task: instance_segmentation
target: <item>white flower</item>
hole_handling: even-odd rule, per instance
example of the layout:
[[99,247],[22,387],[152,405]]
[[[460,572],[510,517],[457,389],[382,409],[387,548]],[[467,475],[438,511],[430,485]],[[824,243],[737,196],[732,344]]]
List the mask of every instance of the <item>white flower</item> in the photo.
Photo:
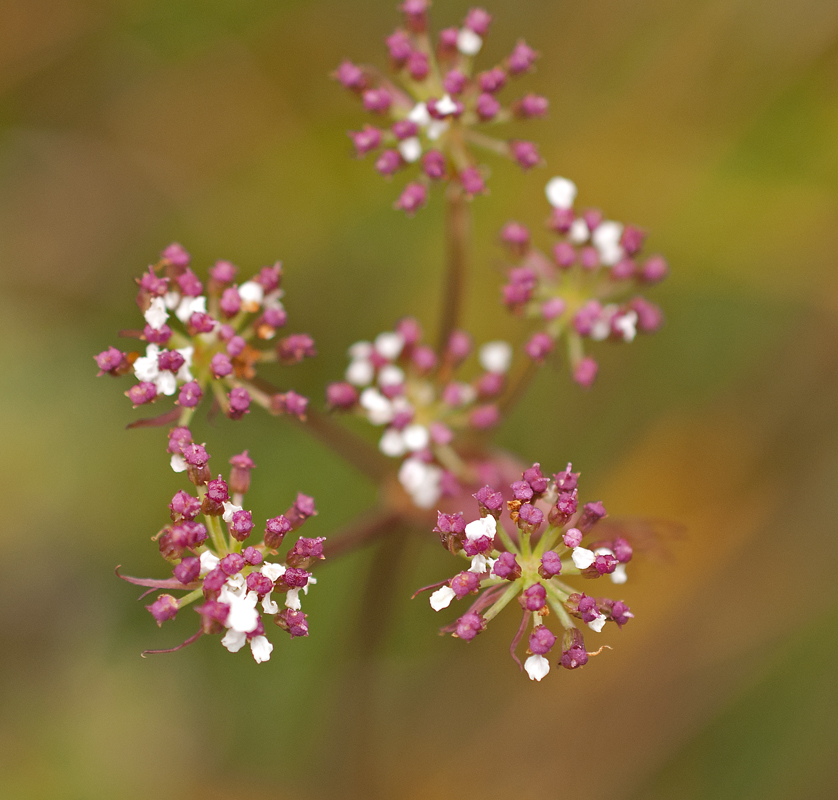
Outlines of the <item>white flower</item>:
[[264,562],[260,568],[260,572],[274,582],[286,572],[286,567],[280,564],[268,562]]
[[200,556],[200,576],[204,576],[216,568],[220,561],[216,555],[209,551],[204,551]]
[[182,323],[186,324],[194,313],[206,313],[206,297],[202,296],[196,297],[184,297],[180,302],[175,312],[175,314]]
[[166,309],[173,310],[177,307],[180,302],[180,293],[177,291],[170,291],[165,294],[163,298],[165,305]]
[[242,596],[237,592],[229,590],[226,585],[219,594],[219,602],[228,604],[230,608],[225,625],[231,629],[243,633],[249,633],[257,627],[259,619],[259,613],[256,608],[258,598],[255,592],[249,592]]
[[478,554],[473,556],[471,561],[471,565],[468,571],[477,574],[482,574],[490,568],[490,563],[491,559],[482,554]]
[[590,235],[590,231],[587,224],[583,218],[577,217],[571,224],[568,234],[569,240],[575,244],[581,244],[587,241]]
[[577,195],[577,188],[575,184],[568,179],[560,177],[554,177],[546,184],[545,191],[548,201],[553,207],[563,209],[568,209],[572,207]]
[[379,448],[382,453],[390,457],[397,458],[403,455],[407,450],[402,433],[398,430],[394,428],[388,428],[379,441]]
[[261,663],[269,660],[273,649],[273,646],[265,636],[261,635],[252,638],[250,643],[253,656],[257,663]]
[[457,105],[447,93],[436,103],[435,109],[440,115],[445,116],[453,114],[457,109]]
[[491,516],[487,516],[471,522],[466,525],[465,530],[466,538],[472,541],[478,540],[482,537],[494,538],[497,528],[497,521]]
[[422,153],[422,146],[418,137],[409,137],[399,142],[398,147],[399,152],[406,163],[414,163],[419,159]]
[[597,226],[592,235],[592,241],[599,253],[600,259],[605,266],[614,266],[624,255],[624,250],[619,244],[623,231],[623,224],[612,221],[604,221]]
[[435,141],[448,129],[449,125],[448,121],[444,120],[433,120],[426,126],[426,135],[430,141]]
[[187,466],[185,460],[182,455],[178,454],[171,454],[170,464],[172,469],[175,473],[181,473],[187,470]]
[[459,30],[457,40],[457,48],[460,53],[469,56],[474,56],[479,52],[482,46],[483,42],[482,38],[475,32],[468,28],[463,28]]
[[270,594],[266,594],[262,601],[262,607],[265,613],[272,615],[277,614],[279,609],[277,603],[271,599]]
[[373,347],[371,343],[366,341],[358,341],[351,345],[348,350],[348,355],[353,359],[367,359],[373,354]]
[[429,112],[425,103],[419,102],[421,103],[416,104],[408,115],[408,119],[419,126],[424,127],[428,125],[431,121],[431,117]]
[[598,633],[601,632],[606,622],[606,618],[603,614],[598,614],[598,616],[593,620],[587,623],[590,629]]
[[614,321],[614,325],[620,332],[624,341],[628,342],[632,342],[636,336],[638,316],[635,311],[631,310],[626,313],[617,317]]
[[359,387],[369,385],[373,379],[374,375],[374,366],[371,361],[363,358],[357,358],[350,362],[345,373],[345,377],[348,382]]
[[511,345],[504,341],[495,341],[484,344],[479,351],[479,361],[482,367],[489,372],[503,374],[509,370],[511,363],[513,351]]
[[389,423],[393,418],[394,413],[391,401],[374,388],[367,388],[361,393],[359,403],[367,412],[367,416],[370,422],[374,425],[381,425]]
[[166,310],[164,298],[156,297],[151,302],[149,307],[144,313],[144,317],[148,325],[155,330],[159,330],[164,325],[168,318],[168,313]]
[[158,357],[160,348],[155,344],[151,343],[146,347],[146,356],[137,358],[134,363],[133,368],[135,376],[140,381],[154,382],[159,373]]
[[379,385],[383,387],[388,386],[398,386],[405,382],[405,374],[403,370],[397,366],[390,364],[385,366],[379,371],[378,380]]
[[615,584],[624,584],[627,580],[627,575],[626,568],[625,564],[618,564],[615,569],[610,575],[611,580]]
[[441,493],[442,470],[436,465],[428,464],[417,458],[408,458],[402,463],[398,475],[399,481],[418,507],[423,508],[430,508],[437,502]]
[[243,510],[241,506],[235,505],[228,501],[224,501],[222,505],[224,510],[223,509],[222,519],[229,524],[232,520],[233,514],[239,511]]
[[430,438],[428,430],[425,426],[418,424],[411,424],[406,427],[402,433],[402,437],[405,447],[410,451],[415,452],[424,449],[428,445]]
[[594,563],[596,557],[594,552],[588,549],[581,547],[577,547],[573,549],[571,558],[577,569],[582,570],[586,569]]
[[188,382],[193,380],[193,377],[190,371],[194,351],[194,347],[190,346],[182,348],[176,350],[184,359],[184,363],[178,372],[176,377],[178,382]]
[[550,665],[549,660],[542,655],[531,655],[525,662],[525,669],[531,680],[540,681],[550,672]]
[[611,321],[617,308],[615,305],[610,304],[603,309],[603,313],[592,322],[589,336],[594,341],[603,341],[610,335],[611,329]]
[[246,641],[246,633],[229,629],[221,641],[222,645],[232,653],[238,652],[244,645]]
[[455,592],[448,586],[441,587],[431,594],[430,599],[430,605],[437,612],[449,606],[452,601],[456,596]]
[[299,588],[292,588],[286,592],[285,606],[290,609],[296,611],[300,610],[301,606],[299,598]]
[[255,313],[259,308],[264,298],[264,289],[262,285],[255,281],[248,281],[238,287],[238,292],[242,302],[242,309],[249,313]]
[[396,359],[401,353],[405,343],[402,335],[396,332],[387,331],[379,334],[374,341],[375,350],[384,358],[390,360]]

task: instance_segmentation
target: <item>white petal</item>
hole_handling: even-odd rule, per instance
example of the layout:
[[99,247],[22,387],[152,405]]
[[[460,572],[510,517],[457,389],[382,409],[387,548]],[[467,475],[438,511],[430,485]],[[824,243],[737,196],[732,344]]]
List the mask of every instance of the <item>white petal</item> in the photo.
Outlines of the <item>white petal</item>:
[[636,336],[637,331],[636,326],[638,318],[636,313],[632,310],[621,316],[616,319],[614,325],[621,333],[624,341],[628,342],[632,342]]
[[595,560],[595,555],[593,551],[582,547],[577,547],[573,550],[571,558],[577,569],[583,570],[591,566]]
[[430,595],[430,606],[437,612],[449,606],[452,601],[456,596],[455,592],[448,586],[442,586]]
[[409,137],[399,142],[398,149],[403,159],[408,163],[414,163],[419,159],[422,153],[422,146],[418,137]]
[[615,584],[624,584],[627,580],[627,575],[626,568],[625,564],[618,564],[614,571],[610,575],[611,580]]
[[383,367],[380,371],[378,377],[378,382],[380,386],[398,386],[405,382],[405,372],[397,366],[391,364]]
[[457,110],[457,105],[447,93],[436,103],[435,109],[439,114],[444,116],[452,114]]
[[276,581],[280,577],[286,573],[286,566],[280,564],[268,562],[264,562],[261,567],[260,572],[272,581]]
[[473,556],[471,561],[471,565],[468,571],[477,574],[482,574],[487,571],[488,565],[488,558],[482,554],[478,554]]
[[483,41],[480,36],[469,28],[461,28],[458,34],[457,41],[457,48],[461,54],[469,56],[474,56],[480,51]]
[[613,221],[602,221],[595,229],[592,235],[592,242],[597,249],[613,247],[618,245],[623,231],[623,224]]
[[431,120],[426,128],[426,136],[430,141],[434,141],[440,138],[440,137],[449,127],[449,122],[445,120]]
[[255,281],[248,281],[238,287],[238,292],[242,302],[242,307],[247,311],[251,313],[257,311],[264,298],[264,289],[262,285]]
[[241,591],[246,586],[246,580],[243,574],[240,572],[229,577],[225,583],[229,590],[237,596],[244,597],[245,593]]
[[170,291],[165,294],[163,298],[166,309],[170,310],[174,310],[179,305],[181,297],[179,291]]
[[431,122],[431,118],[425,103],[417,103],[408,115],[408,119],[420,126],[425,127]]
[[346,380],[350,383],[356,386],[367,386],[373,380],[374,374],[374,367],[371,361],[359,358],[352,361],[347,368],[345,375]]
[[300,610],[301,606],[299,598],[299,588],[294,588],[287,591],[286,594],[285,606],[292,610]]
[[407,450],[402,433],[398,430],[394,428],[388,428],[384,433],[379,442],[379,448],[382,453],[390,457],[397,458],[403,455]]
[[403,442],[407,449],[413,452],[424,449],[428,444],[430,440],[430,436],[428,430],[425,426],[417,424],[411,424],[406,427],[402,433]]
[[376,351],[384,358],[390,360],[396,359],[401,353],[404,346],[404,339],[402,335],[396,332],[383,332],[376,337],[374,344]]
[[548,659],[541,655],[531,655],[525,662],[524,668],[531,680],[540,681],[550,672],[550,664]]
[[373,347],[371,343],[366,341],[358,341],[349,347],[348,354],[351,359],[369,359],[373,351]]
[[204,576],[218,566],[219,560],[216,555],[209,551],[204,551],[200,556],[200,576]]
[[169,315],[166,309],[164,298],[156,297],[151,302],[150,307],[144,312],[144,317],[148,325],[155,330],[159,330],[167,320]]
[[577,188],[575,184],[568,179],[560,177],[554,177],[546,184],[545,191],[549,203],[556,208],[567,209],[572,207],[577,195]]
[[159,374],[159,368],[157,354],[152,355],[154,356],[149,356],[137,358],[133,366],[134,375],[139,380],[153,382]]
[[590,235],[590,231],[584,219],[580,217],[573,220],[568,233],[569,240],[575,244],[581,244],[587,241]]
[[606,622],[605,616],[600,614],[597,618],[588,623],[588,627],[592,630],[598,633],[601,632]]
[[206,313],[206,299],[203,295],[198,297],[184,297],[179,304],[175,312],[176,315],[181,322],[187,323],[194,313]]
[[367,416],[370,422],[374,425],[380,425],[389,423],[393,417],[393,410],[391,402],[375,388],[367,388],[361,394],[359,401],[361,405],[367,412]]
[[221,641],[222,645],[229,651],[234,653],[239,651],[244,645],[246,641],[246,633],[229,629]]
[[610,320],[601,316],[592,323],[589,337],[594,341],[604,341],[610,335],[611,329]]
[[181,473],[186,471],[187,466],[185,461],[182,455],[178,454],[172,454],[171,456],[170,463],[172,470],[177,473]]
[[237,598],[233,596],[228,597],[227,602],[230,602],[230,611],[225,624],[230,628],[237,631],[247,633],[252,631],[257,627],[259,618],[259,613],[256,608],[256,596],[254,592],[250,592],[243,598]]
[[272,600],[269,594],[266,594],[262,601],[262,607],[264,612],[271,615],[278,613],[279,608],[276,602]]
[[222,515],[222,519],[227,523],[231,523],[233,514],[239,511],[243,510],[241,506],[236,505],[228,501],[224,501],[222,505],[224,510]]
[[174,374],[169,371],[163,371],[153,380],[158,393],[167,396],[171,396],[175,394],[177,387],[177,380]]
[[473,541],[485,536],[490,538],[494,537],[497,530],[497,522],[493,516],[487,516],[468,523],[465,528],[465,532],[467,539]]
[[265,636],[260,635],[252,638],[250,643],[253,656],[257,663],[261,663],[269,660],[273,649],[273,646]]
[[484,369],[490,372],[503,374],[507,372],[511,364],[512,356],[513,352],[510,344],[504,341],[494,341],[484,344],[481,348],[479,354],[479,362]]
[[181,354],[184,359],[184,363],[177,374],[177,381],[183,383],[194,380],[190,370],[194,349],[191,345],[183,348],[177,349],[177,352]]

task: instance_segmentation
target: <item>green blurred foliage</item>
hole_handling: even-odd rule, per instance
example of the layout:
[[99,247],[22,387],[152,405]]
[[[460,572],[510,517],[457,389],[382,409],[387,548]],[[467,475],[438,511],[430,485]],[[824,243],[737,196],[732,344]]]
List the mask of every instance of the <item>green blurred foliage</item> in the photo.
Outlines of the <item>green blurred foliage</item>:
[[[327,76],[343,57],[384,64],[383,38],[397,22],[394,2],[281,1],[29,0],[0,7],[0,476],[7,504],[2,522],[0,796],[7,798],[212,798],[268,793],[273,797],[504,797],[517,793],[603,798],[834,798],[834,695],[829,672],[835,652],[838,395],[838,202],[838,5],[820,0],[608,0],[598,3],[497,0],[484,65],[504,55],[521,35],[544,55],[526,87],[551,97],[550,118],[527,126],[550,166],[523,176],[515,166],[491,161],[490,197],[474,201],[473,292],[467,322],[478,338],[523,336],[496,303],[501,262],[496,231],[511,217],[537,227],[545,212],[542,188],[548,175],[565,174],[580,185],[580,202],[650,230],[650,246],[670,258],[673,277],[653,293],[669,319],[659,336],[603,354],[599,384],[586,395],[557,370],[546,370],[500,433],[500,444],[555,469],[571,458],[582,470],[586,498],[602,497],[612,514],[654,517],[687,527],[682,538],[663,525],[659,551],[634,565],[625,596],[637,617],[586,670],[530,685],[506,654],[515,621],[499,619],[471,645],[434,636],[439,619],[408,593],[451,572],[445,553],[410,535],[327,566],[309,598],[313,635],[304,641],[277,637],[273,660],[260,666],[207,640],[175,656],[141,660],[139,651],[182,641],[195,623],[183,618],[159,631],[112,569],[157,576],[165,569],[150,541],[178,484],[161,459],[160,431],[124,431],[132,418],[121,383],[96,378],[92,357],[136,321],[131,279],[171,240],[180,240],[199,268],[228,257],[247,271],[283,258],[291,329],[312,333],[322,355],[294,371],[295,388],[316,398],[345,365],[345,347],[411,312],[430,330],[436,321],[442,253],[440,198],[411,221],[391,210],[398,189],[352,158],[344,132],[362,123],[357,107]],[[198,423],[219,462],[248,445],[257,462],[252,503],[258,517],[281,512],[300,489],[316,496],[320,510],[309,535],[329,535],[375,502],[376,489],[295,427],[253,414],[238,424]],[[456,22],[469,4],[438,0],[433,10],[438,27]],[[389,577],[400,590],[375,599]]]

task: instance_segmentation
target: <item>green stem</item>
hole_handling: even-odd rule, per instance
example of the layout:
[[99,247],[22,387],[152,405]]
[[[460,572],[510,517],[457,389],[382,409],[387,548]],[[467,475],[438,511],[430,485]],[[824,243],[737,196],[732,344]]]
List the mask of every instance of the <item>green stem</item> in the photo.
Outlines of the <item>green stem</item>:
[[522,582],[520,578],[511,583],[505,592],[501,596],[483,615],[485,621],[487,622],[494,618],[521,590]]
[[443,287],[442,307],[438,338],[438,349],[440,353],[444,352],[451,334],[458,325],[462,315],[468,259],[468,250],[470,234],[470,215],[468,203],[461,187],[453,182],[449,185],[446,195],[445,234],[446,242],[446,270]]
[[178,609],[181,609],[195,601],[203,597],[203,588],[198,588],[180,598],[178,601]]

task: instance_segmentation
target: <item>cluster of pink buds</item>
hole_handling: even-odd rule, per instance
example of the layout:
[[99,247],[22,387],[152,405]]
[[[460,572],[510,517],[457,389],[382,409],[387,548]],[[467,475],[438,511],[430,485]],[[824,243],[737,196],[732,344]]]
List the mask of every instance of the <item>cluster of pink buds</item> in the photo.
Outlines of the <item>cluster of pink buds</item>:
[[489,342],[479,349],[478,360],[482,371],[470,382],[457,379],[457,372],[473,351],[471,336],[461,330],[453,332],[442,355],[422,341],[422,329],[414,318],[404,318],[393,330],[379,334],[373,342],[357,342],[349,348],[350,361],[344,381],[327,386],[327,402],[332,409],[354,410],[373,425],[384,427],[378,446],[385,455],[403,460],[397,476],[401,484],[418,508],[433,508],[441,497],[459,494],[464,465],[452,446],[456,431],[484,430],[498,424],[500,415],[496,401],[504,389],[512,355],[512,347],[504,341]]
[[253,278],[236,284],[237,267],[227,261],[216,261],[205,284],[190,268],[191,255],[176,243],[163,250],[160,260],[138,279],[137,302],[146,324],[142,330],[122,332],[148,343],[144,356],[136,352],[123,352],[113,347],[95,356],[100,374],[118,376],[131,373],[139,382],[125,393],[136,407],[151,403],[162,397],[175,397],[176,408],[162,415],[155,421],[161,424],[178,420],[185,425],[206,394],[211,392],[217,404],[229,418],[238,419],[248,412],[251,402],[256,402],[274,413],[288,413],[304,419],[309,400],[293,391],[271,395],[252,384],[259,363],[276,362],[290,366],[316,354],[313,339],[306,334],[293,334],[272,342],[288,320],[281,299],[282,264],[262,268]]
[[228,478],[213,478],[206,446],[193,442],[191,432],[184,426],[170,430],[168,451],[184,465],[184,470],[198,495],[182,490],[176,493],[169,504],[171,522],[155,536],[162,556],[173,566],[173,578],[158,580],[119,576],[132,583],[154,589],[182,590],[186,593],[178,598],[166,592],[146,607],[159,624],[174,618],[182,608],[201,600],[194,610],[200,615],[199,631],[174,650],[195,642],[202,634],[223,634],[221,644],[231,652],[238,652],[247,642],[257,663],[269,660],[273,647],[266,635],[263,616],[272,617],[275,624],[294,637],[309,635],[307,616],[301,610],[300,597],[316,580],[306,568],[323,557],[323,538],[299,538],[281,559],[276,556],[287,534],[297,531],[316,512],[313,498],[300,494],[285,514],[267,520],[261,542],[250,543],[255,526],[251,512],[241,507],[254,465],[246,451],[233,457]]
[[543,117],[549,108],[547,98],[529,93],[504,105],[499,97],[507,82],[530,71],[538,55],[521,40],[503,62],[486,71],[474,73],[474,58],[480,52],[493,18],[482,8],[471,8],[460,26],[441,30],[434,46],[428,33],[427,0],[406,0],[401,7],[406,24],[386,39],[393,78],[384,77],[377,70],[344,61],[333,74],[336,79],[359,98],[365,109],[384,122],[349,133],[358,156],[376,153],[375,169],[386,178],[416,163],[420,176],[405,187],[395,206],[410,215],[426,204],[430,183],[454,181],[469,198],[486,191],[483,173],[472,149],[476,147],[512,159],[525,170],[541,164],[541,157],[535,144],[524,140],[499,140],[483,132],[491,125],[515,119]]
[[510,222],[504,227],[500,238],[518,261],[508,274],[508,282],[502,289],[505,304],[513,311],[541,321],[542,327],[525,345],[525,351],[535,362],[542,363],[554,349],[556,342],[564,336],[567,341],[568,355],[574,381],[588,388],[595,379],[598,369],[597,361],[585,355],[584,341],[632,342],[637,333],[653,333],[662,326],[663,316],[660,308],[640,295],[630,297],[637,289],[663,280],[668,272],[667,262],[659,255],[648,257],[641,255],[646,233],[635,227],[604,219],[601,211],[590,209],[578,214],[573,207],[577,191],[572,181],[557,177],[548,182],[546,192],[552,211],[547,227],[559,236],[549,255],[532,245],[530,231],[520,223]]
[[574,620],[580,620],[592,631],[599,633],[609,621],[621,627],[633,616],[625,603],[578,592],[564,581],[573,575],[592,581],[607,575],[618,585],[626,581],[626,565],[632,558],[632,548],[627,540],[597,541],[594,533],[596,524],[607,515],[601,501],[578,507],[578,473],[573,473],[570,465],[551,480],[543,475],[536,463],[505,494],[486,485],[475,494],[481,516],[468,524],[462,514],[438,514],[437,532],[444,547],[469,562],[468,568],[448,580],[419,591],[434,589],[429,601],[436,612],[448,607],[453,600],[476,596],[467,612],[442,630],[469,642],[516,597],[524,615],[511,647],[512,658],[521,666],[516,650],[531,623],[526,662],[522,665],[531,679],[539,681],[551,670],[548,655],[559,639],[544,622],[553,613],[563,629],[558,664],[570,670],[585,665],[592,653],[587,652],[583,636]]

